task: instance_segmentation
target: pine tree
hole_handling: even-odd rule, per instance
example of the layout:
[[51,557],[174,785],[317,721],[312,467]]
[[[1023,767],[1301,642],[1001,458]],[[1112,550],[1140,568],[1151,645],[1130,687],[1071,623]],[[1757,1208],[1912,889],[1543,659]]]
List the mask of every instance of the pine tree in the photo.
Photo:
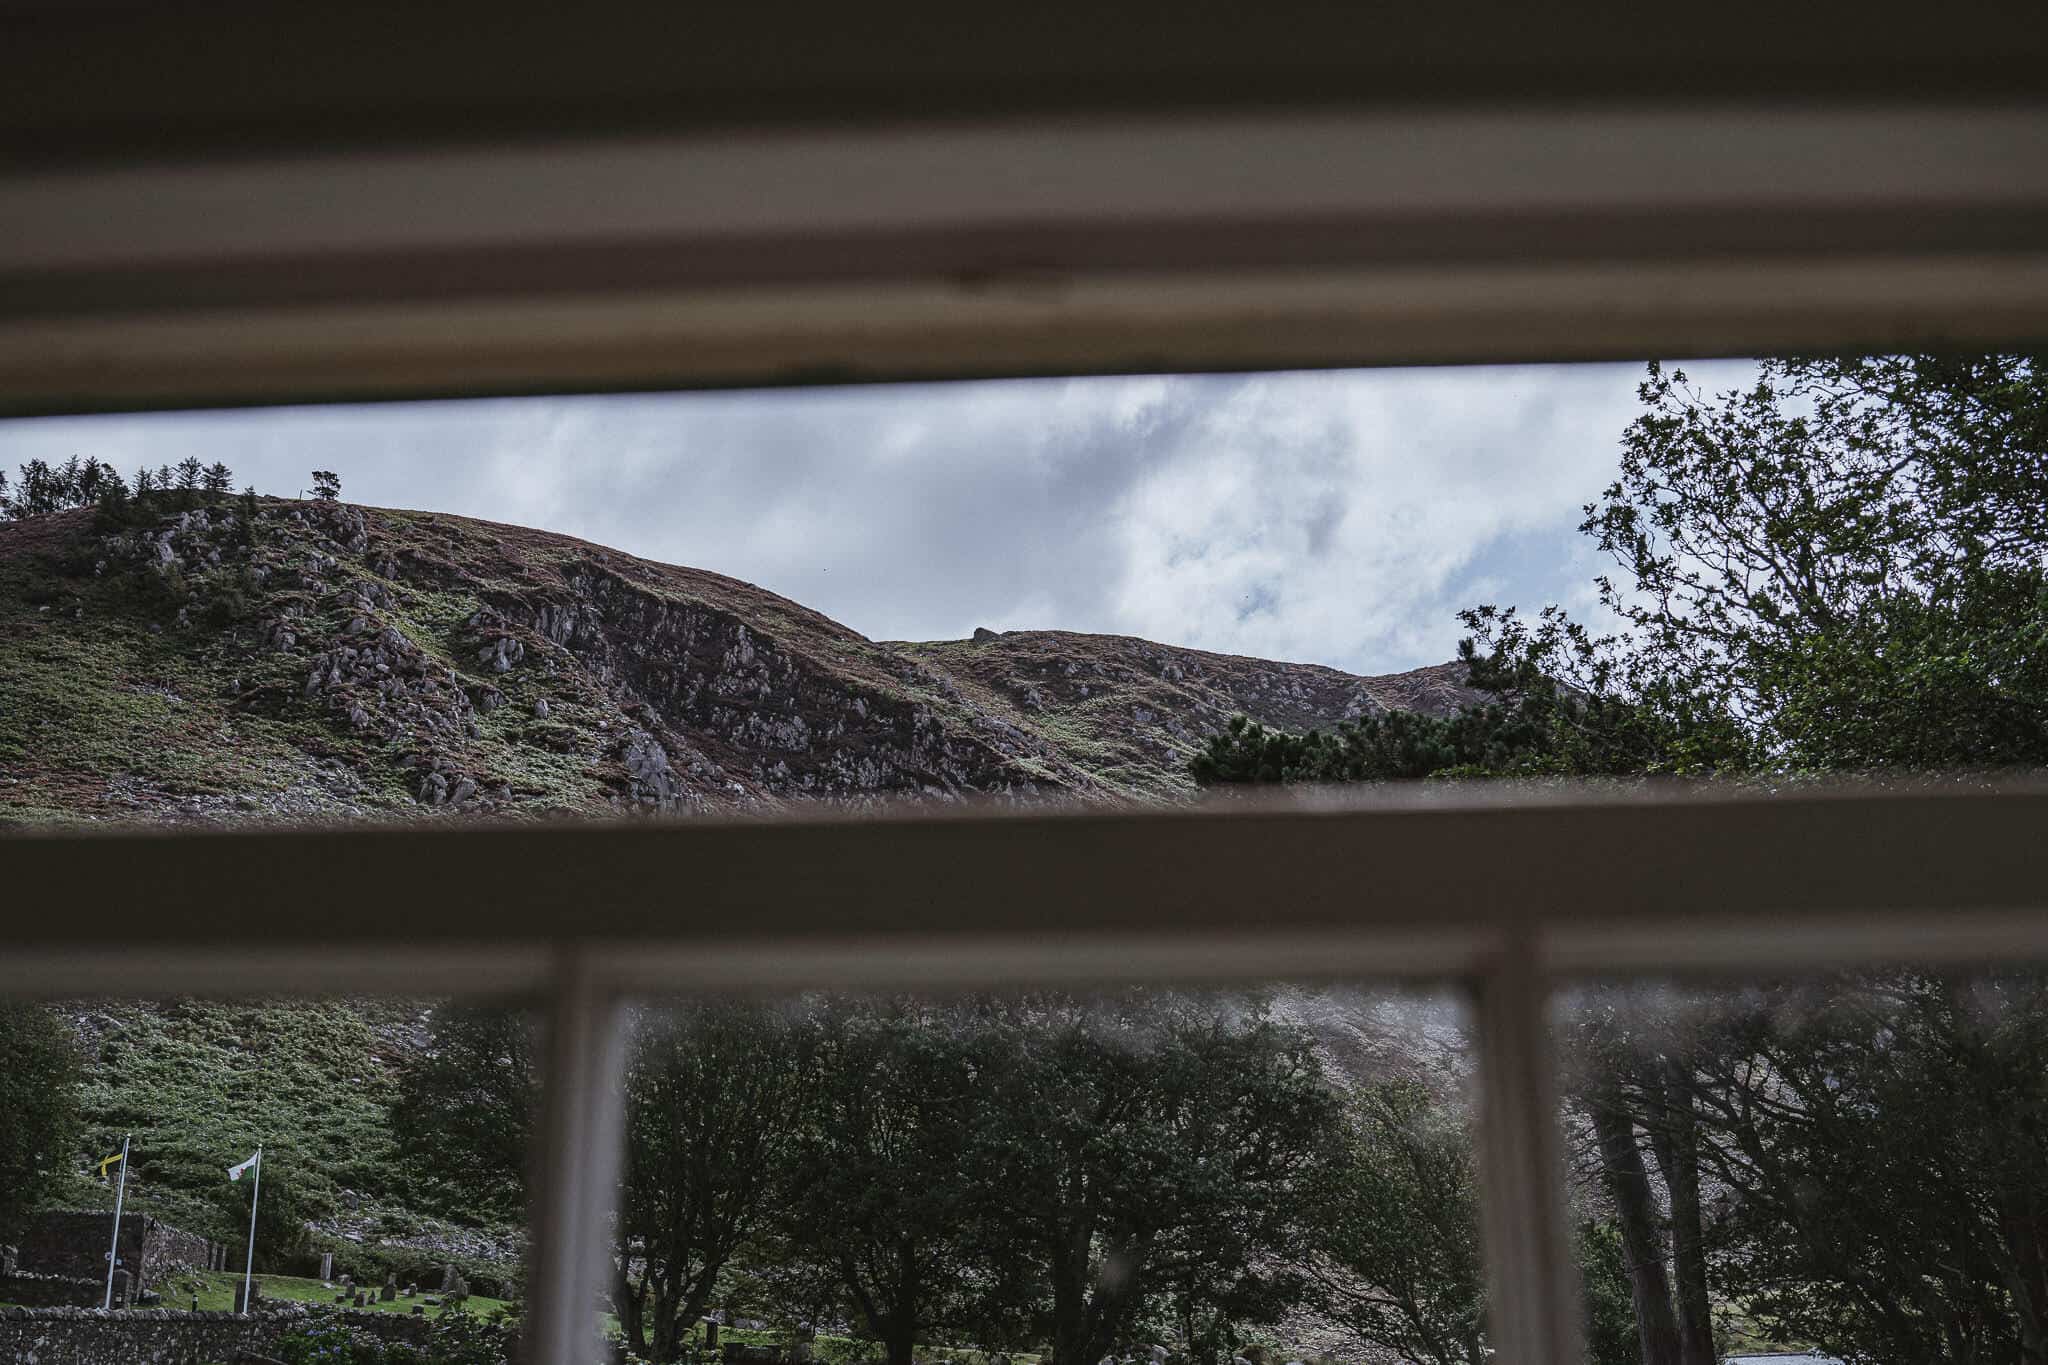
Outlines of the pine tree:
[[119,526],[128,522],[134,509],[128,488],[112,466],[100,465],[95,483],[95,502],[102,524],[108,526]]
[[224,462],[216,462],[206,468],[202,476],[202,485],[205,491],[210,497],[219,498],[226,496],[233,492],[233,471]]
[[316,470],[312,472],[313,494],[315,499],[325,501],[338,501],[341,486],[339,476],[332,471]]

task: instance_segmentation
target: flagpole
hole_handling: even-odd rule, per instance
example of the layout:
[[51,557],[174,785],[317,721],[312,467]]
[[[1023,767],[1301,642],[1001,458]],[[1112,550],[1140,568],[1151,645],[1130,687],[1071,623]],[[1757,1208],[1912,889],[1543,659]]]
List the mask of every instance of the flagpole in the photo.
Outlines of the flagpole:
[[121,1160],[121,1177],[117,1192],[117,1201],[113,1224],[113,1236],[109,1254],[105,1294],[103,1309],[111,1310],[114,1277],[118,1256],[118,1246],[128,1164],[129,1145],[132,1135],[125,1134]]
[[260,1144],[256,1150],[254,1182],[252,1190],[252,1205],[245,1270],[245,1279],[241,1313],[248,1315],[252,1308],[249,1292],[253,1274],[253,1255],[257,1208],[260,1199],[261,1161],[262,1148]]

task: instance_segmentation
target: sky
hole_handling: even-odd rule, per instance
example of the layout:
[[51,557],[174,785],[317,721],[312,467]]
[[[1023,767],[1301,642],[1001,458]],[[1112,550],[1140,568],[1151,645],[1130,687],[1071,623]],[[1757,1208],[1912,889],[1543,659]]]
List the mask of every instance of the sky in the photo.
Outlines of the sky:
[[[689,394],[562,397],[0,421],[0,468],[88,454],[131,472],[185,458],[225,462],[264,494],[297,495],[315,468],[336,471],[347,502],[442,511],[560,531],[649,558],[717,571],[770,588],[877,639],[959,639],[979,627],[1120,633],[1213,650],[1384,674],[1454,658],[1460,608],[1482,602],[1533,609],[1556,601],[1591,619],[1598,554],[1576,530],[1582,509],[1614,477],[1621,433],[1636,414],[1641,365],[1574,365],[1042,380]],[[1685,366],[1708,389],[1740,386],[1754,373],[1745,361]]]

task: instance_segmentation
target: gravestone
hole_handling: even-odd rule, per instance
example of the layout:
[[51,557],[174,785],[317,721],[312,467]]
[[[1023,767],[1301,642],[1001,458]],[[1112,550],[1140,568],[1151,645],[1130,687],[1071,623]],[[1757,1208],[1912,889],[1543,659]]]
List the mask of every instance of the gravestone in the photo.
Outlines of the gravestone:
[[708,1318],[704,1320],[705,1330],[705,1349],[709,1351],[716,1351],[719,1346],[719,1335],[720,1325],[717,1320]]
[[333,1266],[333,1253],[327,1251],[321,1255],[320,1278],[323,1282],[331,1282]]
[[418,1293],[418,1288],[416,1284],[408,1284],[403,1292],[402,1297],[409,1299],[416,1297]]
[[261,1281],[249,1280],[246,1284],[246,1291],[243,1285],[238,1283],[236,1290],[237,1312],[243,1314],[252,1313],[255,1304],[261,1301]]
[[116,1268],[112,1273],[111,1307],[118,1309],[128,1308],[129,1304],[131,1277],[125,1269]]
[[339,1281],[340,1288],[345,1291],[351,1291],[354,1286],[352,1275],[348,1274],[344,1274]]
[[358,1290],[353,1295],[352,1302],[352,1306],[359,1309],[366,1306],[366,1296],[364,1291]]
[[453,1262],[447,1262],[444,1267],[440,1290],[444,1294],[452,1291],[459,1277],[459,1272]]
[[394,1302],[397,1297],[396,1285],[388,1281],[379,1292],[379,1302]]
[[423,1304],[414,1304],[411,1309],[412,1316],[424,1316],[426,1310]]
[[350,1300],[350,1295],[345,1292],[337,1292],[334,1296],[333,1301],[337,1304],[345,1304]]

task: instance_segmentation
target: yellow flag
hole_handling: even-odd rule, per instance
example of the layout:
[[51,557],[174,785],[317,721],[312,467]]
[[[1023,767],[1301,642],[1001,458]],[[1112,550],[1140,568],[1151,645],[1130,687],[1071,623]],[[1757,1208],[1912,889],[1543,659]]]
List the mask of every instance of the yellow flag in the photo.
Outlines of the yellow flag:
[[98,1165],[99,1173],[103,1179],[107,1177],[107,1168],[111,1165],[122,1161],[123,1157],[122,1153],[116,1153],[104,1159]]

